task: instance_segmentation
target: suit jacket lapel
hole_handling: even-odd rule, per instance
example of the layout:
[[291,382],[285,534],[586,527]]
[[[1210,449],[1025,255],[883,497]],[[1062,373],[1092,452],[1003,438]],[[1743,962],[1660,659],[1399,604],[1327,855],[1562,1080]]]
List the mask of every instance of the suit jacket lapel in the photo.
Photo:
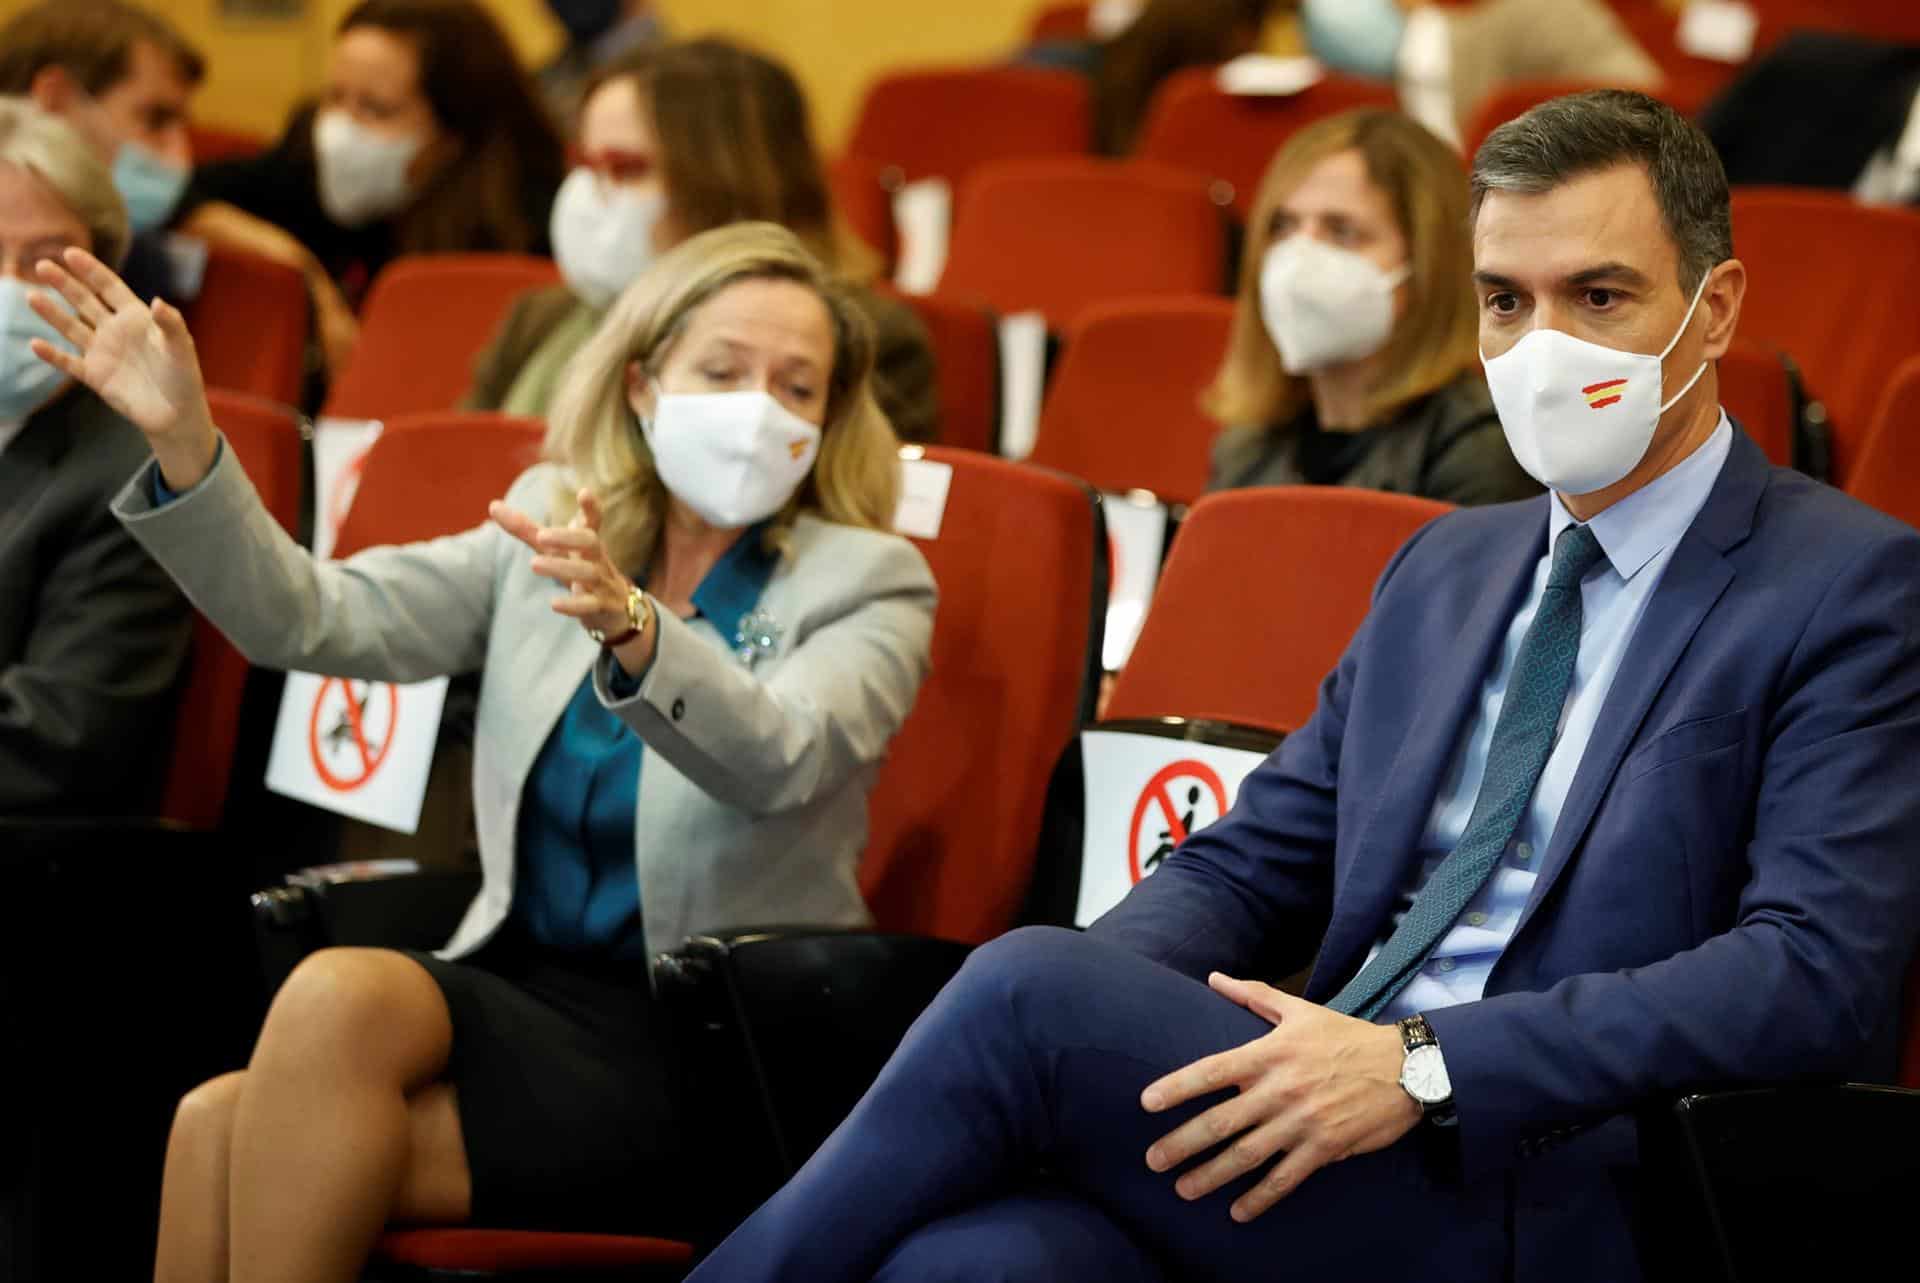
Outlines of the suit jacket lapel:
[[69,448],[71,437],[67,417],[56,402],[31,418],[17,437],[0,454],[0,554],[8,550],[15,539],[24,536],[29,515],[33,512],[58,464]]
[[1679,544],[1643,614],[1604,703],[1555,826],[1535,884],[1515,933],[1523,932],[1570,861],[1651,708],[1704,619],[1734,578],[1734,569],[1723,554],[1746,537],[1751,528],[1753,512],[1772,467],[1744,434],[1736,432],[1730,454],[1708,499]]
[[1425,693],[1386,779],[1366,782],[1376,795],[1371,810],[1336,885],[1333,917],[1308,993],[1320,998],[1352,976],[1366,950],[1383,931],[1408,876],[1437,792],[1473,714],[1474,705],[1546,545],[1545,499],[1527,506],[1524,528],[1496,549],[1479,581],[1481,586],[1464,613],[1457,639],[1420,639],[1422,645],[1431,645],[1438,663],[1425,684]]

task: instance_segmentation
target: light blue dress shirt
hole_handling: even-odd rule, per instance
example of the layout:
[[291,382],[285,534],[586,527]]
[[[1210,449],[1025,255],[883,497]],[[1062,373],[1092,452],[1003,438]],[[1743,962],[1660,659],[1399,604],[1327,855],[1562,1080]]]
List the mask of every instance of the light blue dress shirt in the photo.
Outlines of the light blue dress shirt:
[[[1679,542],[1706,501],[1731,450],[1732,428],[1724,412],[1710,439],[1670,471],[1595,516],[1589,524],[1606,557],[1582,582],[1582,625],[1579,652],[1553,747],[1532,797],[1501,862],[1413,978],[1377,1018],[1380,1024],[1481,998],[1494,965],[1512,937],[1535,885],[1540,857],[1544,853],[1616,673]],[[1433,871],[1459,841],[1469,821],[1487,763],[1489,747],[1513,667],[1548,580],[1555,540],[1575,520],[1556,494],[1549,495],[1549,535],[1528,594],[1510,624],[1502,650],[1481,691],[1476,713],[1464,734],[1442,784],[1421,841],[1422,856],[1392,918],[1396,926]]]

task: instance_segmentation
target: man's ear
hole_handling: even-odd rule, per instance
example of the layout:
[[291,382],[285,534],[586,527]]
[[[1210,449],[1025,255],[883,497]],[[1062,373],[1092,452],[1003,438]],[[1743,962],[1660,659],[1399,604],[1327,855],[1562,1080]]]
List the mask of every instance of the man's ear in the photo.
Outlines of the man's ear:
[[1729,259],[1713,269],[1701,298],[1701,308],[1709,314],[1702,359],[1716,360],[1725,354],[1734,338],[1743,303],[1747,280],[1746,268],[1739,259]]
[[63,115],[81,95],[80,85],[64,66],[48,65],[35,73],[29,84],[26,95],[37,107],[50,114]]

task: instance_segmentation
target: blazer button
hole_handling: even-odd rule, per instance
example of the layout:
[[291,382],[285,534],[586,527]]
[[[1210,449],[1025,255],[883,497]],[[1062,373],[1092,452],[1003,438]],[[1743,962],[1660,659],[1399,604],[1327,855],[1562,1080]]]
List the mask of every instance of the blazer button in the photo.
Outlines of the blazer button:
[[676,699],[672,705],[670,711],[671,720],[675,722],[682,720],[686,708],[684,699]]

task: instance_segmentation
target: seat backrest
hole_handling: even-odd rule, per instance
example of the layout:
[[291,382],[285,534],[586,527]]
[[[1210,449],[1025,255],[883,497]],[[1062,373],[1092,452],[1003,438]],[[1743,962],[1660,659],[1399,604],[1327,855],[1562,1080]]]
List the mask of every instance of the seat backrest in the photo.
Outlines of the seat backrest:
[[944,515],[935,538],[914,540],[926,557],[939,587],[931,672],[903,729],[895,738],[872,792],[870,841],[861,872],[861,887],[880,927],[978,943],[1008,927],[1030,879],[1048,778],[1054,760],[1092,708],[1102,609],[1106,599],[1104,544],[1097,500],[1085,486],[1063,475],[983,454],[940,447],[906,447],[907,466],[951,468]]
[[238,391],[293,406],[301,403],[311,313],[306,283],[297,268],[221,246],[210,246],[200,294],[184,309],[207,387]]
[[1110,720],[1176,716],[1236,723],[1284,733],[1298,729],[1313,713],[1320,687],[1369,609],[1374,584],[1391,557],[1422,524],[1450,510],[1450,505],[1409,496],[1328,486],[1259,488],[1212,493],[1194,505],[1172,548],[1129,662],[1116,681],[1105,715]]
[[1920,347],[1920,211],[1860,205],[1843,192],[1776,188],[1736,188],[1732,194],[1735,250],[1748,269],[1748,285],[1741,317],[1742,334],[1786,351],[1801,368],[1808,395],[1826,406],[1831,436],[1831,480],[1846,486],[1882,393],[1896,366]]
[[488,413],[447,413],[403,416],[389,421],[366,455],[352,503],[336,539],[334,555],[342,558],[368,547],[429,539],[466,530],[487,520],[487,503],[505,495],[517,476],[538,461],[543,428],[539,420]]
[[271,142],[268,138],[253,133],[194,124],[188,130],[192,160],[196,166],[209,164],[221,160],[242,158],[255,155],[267,149]]
[[1109,493],[1144,488],[1173,503],[1192,503],[1204,489],[1208,478],[1209,446],[1218,426],[1200,409],[1200,395],[1220,366],[1236,307],[1232,298],[1200,297],[1117,301],[1089,306],[1069,332],[1047,396],[1031,462],[1072,474]]
[[1717,363],[1721,403],[1776,465],[1793,467],[1796,403],[1793,382],[1781,354],[1753,340],[1738,338]]
[[939,412],[938,439],[944,446],[989,452],[995,449],[999,408],[999,349],[996,322],[992,312],[975,303],[939,295],[906,295],[882,286],[913,309],[927,329],[935,363]]
[[1208,197],[1206,180],[1187,171],[1141,162],[1122,163],[1088,157],[1000,162],[980,169],[960,195],[948,262],[939,287],[942,293],[975,300],[1004,314],[1034,309],[1046,315],[1050,329],[1069,328],[1088,304],[1125,296],[1218,293],[1225,282],[1227,244],[1225,218]]
[[1202,172],[1213,184],[1213,197],[1243,218],[1249,215],[1261,181],[1276,150],[1300,127],[1324,117],[1358,107],[1396,108],[1393,86],[1331,74],[1296,95],[1234,95],[1221,90],[1214,67],[1197,67],[1178,72],[1164,82],[1151,101],[1134,150],[1137,157]]
[[472,382],[474,360],[493,335],[517,296],[559,281],[558,269],[550,259],[515,254],[448,254],[409,256],[395,260],[375,279],[362,310],[360,336],[348,361],[329,391],[324,412],[331,416],[385,420],[397,415],[447,411],[455,407]]
[[1032,42],[1085,40],[1089,35],[1093,8],[1091,4],[1070,3],[1049,5],[1041,9],[1035,14],[1028,27],[1028,39]]
[[957,190],[976,167],[985,162],[1020,157],[1087,153],[1091,143],[1090,94],[1085,77],[1064,71],[1020,67],[988,66],[912,70],[882,76],[868,89],[845,151],[883,167],[890,186],[930,177],[945,177]]
[[[171,754],[159,815],[198,828],[212,828],[220,822],[229,784],[249,666],[244,658],[204,617],[196,614],[186,681],[181,693]],[[291,534],[297,531],[302,494],[303,443],[297,413],[286,406],[243,394],[214,390],[207,395],[213,416],[234,455],[247,472],[269,513]]]
[[844,155],[826,165],[826,174],[834,208],[847,229],[879,256],[883,269],[890,271],[898,255],[899,239],[892,208],[892,195],[885,185],[883,166],[858,156]]
[[1920,353],[1902,363],[1887,384],[1870,431],[1855,460],[1846,489],[1855,498],[1912,525],[1920,526]]

